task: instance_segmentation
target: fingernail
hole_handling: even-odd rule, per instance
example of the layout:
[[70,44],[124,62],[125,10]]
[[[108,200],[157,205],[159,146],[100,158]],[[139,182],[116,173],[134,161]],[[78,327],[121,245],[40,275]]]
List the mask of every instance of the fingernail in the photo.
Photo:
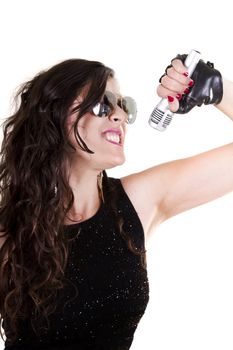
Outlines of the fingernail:
[[189,73],[188,72],[184,72],[183,75],[187,77],[188,77]]
[[191,87],[194,85],[194,81],[192,80],[191,80],[188,85]]
[[182,96],[183,95],[178,93],[176,96],[177,99],[180,100],[181,100]]
[[189,93],[190,89],[189,91],[189,88],[186,88],[184,91],[185,94]]
[[174,100],[175,99],[171,96],[167,96],[169,102],[173,102]]

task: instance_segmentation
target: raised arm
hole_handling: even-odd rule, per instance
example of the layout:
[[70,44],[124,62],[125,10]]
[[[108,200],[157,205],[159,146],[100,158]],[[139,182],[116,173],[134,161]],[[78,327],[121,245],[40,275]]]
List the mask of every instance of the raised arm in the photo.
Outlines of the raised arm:
[[[184,159],[177,160],[156,166],[139,173],[128,176],[122,179],[123,186],[128,194],[136,209],[144,227],[146,235],[149,232],[151,227],[177,214],[197,206],[215,199],[233,190],[233,143],[195,156]],[[217,79],[212,81],[221,85],[214,89],[210,82],[212,78],[207,76],[206,78],[199,74],[202,82],[194,80],[195,89],[191,87],[191,92],[187,94],[186,102],[190,102],[190,95],[193,100],[196,98],[197,104],[201,104],[201,98],[203,98],[202,103],[206,104],[211,103],[215,104],[217,108],[233,119],[233,83],[226,80],[222,83],[221,76],[217,70]],[[162,79],[157,91],[160,97],[169,97],[170,110],[175,111],[180,109],[182,114],[190,107],[185,104],[185,99],[179,100],[179,94],[182,94],[190,85],[190,78],[185,77],[185,68],[181,60],[175,59],[172,63],[172,67],[168,68],[167,73]],[[218,95],[222,90],[222,86],[224,91],[223,96]],[[210,97],[206,96],[209,88]],[[206,80],[208,89],[204,86]]]
[[230,80],[223,79],[223,90],[224,92],[222,100],[219,104],[216,105],[216,107],[231,119],[233,120],[233,82],[229,81]]

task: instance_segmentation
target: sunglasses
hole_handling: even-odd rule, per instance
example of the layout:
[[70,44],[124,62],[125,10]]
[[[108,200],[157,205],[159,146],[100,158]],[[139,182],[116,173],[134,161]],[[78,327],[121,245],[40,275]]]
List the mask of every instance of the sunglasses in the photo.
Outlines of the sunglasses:
[[93,107],[91,111],[95,116],[100,117],[108,117],[112,115],[116,109],[117,105],[118,106],[127,114],[126,122],[130,124],[134,123],[135,120],[137,115],[137,108],[136,103],[134,99],[128,96],[117,98],[113,93],[109,91],[105,91],[105,93],[102,99],[102,101],[98,103]]

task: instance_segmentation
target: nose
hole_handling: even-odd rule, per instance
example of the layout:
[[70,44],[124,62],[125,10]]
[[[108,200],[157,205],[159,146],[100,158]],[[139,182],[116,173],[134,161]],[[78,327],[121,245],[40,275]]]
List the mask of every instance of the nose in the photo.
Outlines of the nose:
[[117,122],[121,123],[126,122],[127,116],[125,112],[118,106],[117,106],[111,114],[110,113],[109,120],[113,122]]

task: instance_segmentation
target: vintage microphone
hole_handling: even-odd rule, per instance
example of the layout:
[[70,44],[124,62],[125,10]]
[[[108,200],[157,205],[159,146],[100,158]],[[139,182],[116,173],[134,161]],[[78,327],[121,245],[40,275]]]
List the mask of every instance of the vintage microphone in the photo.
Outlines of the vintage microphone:
[[[174,113],[169,110],[169,107],[168,102],[166,98],[162,98],[153,111],[149,119],[149,122],[150,126],[160,131],[164,131],[170,123],[172,119]],[[195,50],[191,50],[191,51],[186,58],[184,64],[187,69],[188,75],[190,78],[195,69],[200,59],[200,52],[199,52]]]

